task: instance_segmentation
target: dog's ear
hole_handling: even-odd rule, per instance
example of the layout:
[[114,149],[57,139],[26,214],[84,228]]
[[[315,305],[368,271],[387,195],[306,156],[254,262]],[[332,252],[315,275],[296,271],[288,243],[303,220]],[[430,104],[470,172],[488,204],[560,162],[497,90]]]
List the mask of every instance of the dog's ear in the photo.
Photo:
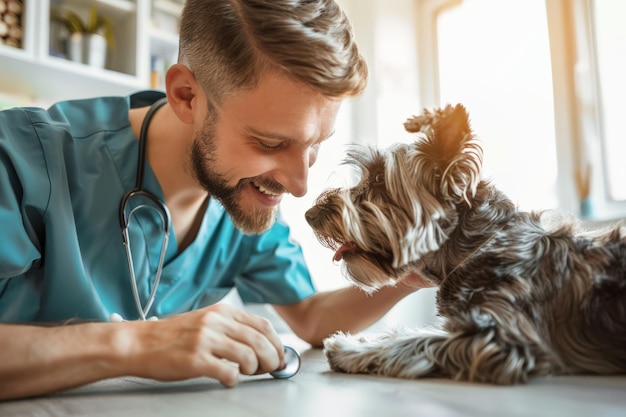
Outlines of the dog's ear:
[[414,163],[416,168],[415,175],[421,176],[431,187],[432,191],[439,190],[443,197],[458,203],[464,200],[469,204],[475,193],[477,185],[480,180],[483,152],[470,127],[469,116],[464,106],[458,103],[455,107],[450,105],[433,111],[425,110],[423,115],[411,117],[405,124],[406,130],[410,132],[420,132],[420,136],[415,143]]

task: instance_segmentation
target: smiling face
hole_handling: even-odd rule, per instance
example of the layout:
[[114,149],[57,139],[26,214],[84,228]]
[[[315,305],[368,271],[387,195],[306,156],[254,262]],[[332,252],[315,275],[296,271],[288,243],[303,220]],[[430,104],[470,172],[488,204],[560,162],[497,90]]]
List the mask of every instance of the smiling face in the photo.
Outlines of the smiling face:
[[260,233],[269,228],[274,222],[280,201],[286,192],[298,197],[303,196],[307,190],[308,170],[315,163],[321,143],[332,135],[336,117],[342,99],[326,97],[304,85],[293,81],[283,74],[275,72],[266,72],[255,89],[240,91],[224,98],[218,107],[206,106],[209,110],[202,126],[197,132],[193,142],[190,156],[195,177],[206,190],[223,204],[237,227],[245,233]]

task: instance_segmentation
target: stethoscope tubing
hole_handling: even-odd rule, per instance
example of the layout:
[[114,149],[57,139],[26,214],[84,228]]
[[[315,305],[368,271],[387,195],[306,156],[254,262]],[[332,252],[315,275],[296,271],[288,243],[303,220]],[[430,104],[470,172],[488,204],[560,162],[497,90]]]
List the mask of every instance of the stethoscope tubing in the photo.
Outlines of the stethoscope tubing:
[[145,166],[147,143],[147,134],[150,123],[157,110],[167,103],[167,98],[163,97],[152,104],[145,116],[141,127],[139,139],[139,145],[135,186],[133,189],[124,194],[120,203],[119,215],[120,225],[122,229],[127,228],[131,218],[125,214],[125,209],[129,199],[135,195],[140,194],[152,200],[156,205],[160,207],[167,213],[167,217],[170,221],[166,225],[168,233],[171,223],[167,207],[152,193],[143,188],[143,182]]
[[[120,202],[119,213],[119,218],[123,242],[125,248],[133,296],[140,319],[145,320],[154,301],[161,276],[171,227],[171,216],[167,207],[158,197],[143,188],[143,183],[146,155],[148,127],[156,111],[168,102],[165,97],[153,103],[144,118],[140,132],[136,180],[135,187],[131,190],[124,194]],[[145,305],[142,305],[138,292],[137,283],[132,256],[132,252],[129,234],[129,226],[132,216],[136,211],[144,208],[156,211],[160,218],[163,231],[162,244],[156,273],[150,294]],[[142,203],[128,209],[130,200],[136,200],[143,197],[153,203],[152,205]]]

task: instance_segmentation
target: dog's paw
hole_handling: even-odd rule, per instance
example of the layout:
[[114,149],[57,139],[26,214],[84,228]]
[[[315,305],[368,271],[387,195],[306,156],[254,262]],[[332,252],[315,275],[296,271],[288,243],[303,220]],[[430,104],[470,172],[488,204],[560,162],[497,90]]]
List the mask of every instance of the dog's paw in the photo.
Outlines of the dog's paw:
[[380,351],[376,346],[375,341],[364,336],[355,336],[340,332],[324,340],[324,349],[323,351],[327,358],[330,366],[334,371],[348,373],[360,373],[377,374],[380,367]]
[[443,352],[439,347],[449,336],[442,331],[419,329],[404,329],[389,332],[381,335],[357,336],[342,333],[338,333],[326,339],[324,343],[324,352],[332,369],[339,372],[369,374],[382,376],[412,379],[430,376],[439,376],[446,373],[441,370],[436,359],[436,351]]
[[324,340],[324,347],[323,351],[332,370],[339,372],[345,372],[350,373],[349,369],[343,367],[341,363],[345,360],[341,359],[346,355],[347,352],[354,350],[354,336],[340,332]]

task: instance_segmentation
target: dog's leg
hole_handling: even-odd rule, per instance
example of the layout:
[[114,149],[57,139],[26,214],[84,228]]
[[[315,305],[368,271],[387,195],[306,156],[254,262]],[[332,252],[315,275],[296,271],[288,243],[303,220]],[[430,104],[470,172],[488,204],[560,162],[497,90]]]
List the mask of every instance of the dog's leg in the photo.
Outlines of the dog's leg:
[[508,323],[516,323],[517,328],[505,328],[493,325],[478,329],[474,326],[471,331],[458,331],[450,333],[415,330],[394,333],[374,339],[352,336],[339,333],[326,340],[324,351],[333,370],[350,373],[363,373],[411,379],[423,377],[447,377],[459,380],[505,384],[525,383],[530,375],[546,375],[554,372],[558,365],[546,348],[540,345],[540,340],[533,330],[522,324],[523,318],[518,317]]
[[350,373],[361,373],[412,379],[427,376],[447,376],[434,358],[433,350],[437,350],[449,337],[447,333],[440,331],[416,329],[396,331],[372,339],[362,335],[355,336],[342,333],[338,333],[324,341],[324,352],[332,369],[336,371]]

